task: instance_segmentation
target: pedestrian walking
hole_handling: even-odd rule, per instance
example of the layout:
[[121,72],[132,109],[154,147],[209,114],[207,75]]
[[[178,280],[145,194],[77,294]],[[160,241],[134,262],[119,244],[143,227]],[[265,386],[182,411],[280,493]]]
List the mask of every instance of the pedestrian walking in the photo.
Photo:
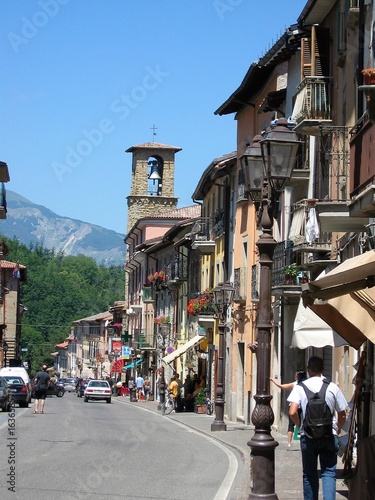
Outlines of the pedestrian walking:
[[40,402],[40,414],[44,413],[45,400],[47,395],[47,391],[50,381],[50,377],[47,371],[47,366],[43,365],[41,370],[36,375],[34,380],[35,386],[34,415],[39,413],[39,400]]
[[[343,394],[337,385],[329,381],[322,375],[323,369],[323,359],[314,355],[309,359],[307,369],[309,377],[306,381],[296,385],[288,398],[290,405],[289,414],[294,423],[300,428],[300,444],[302,456],[304,500],[318,500],[319,486],[319,478],[317,468],[317,461],[319,456],[322,481],[323,496],[325,500],[336,500],[336,476],[337,454],[339,447],[338,437],[345,422],[347,403]],[[311,417],[314,412],[314,424]],[[327,408],[329,413],[330,418],[327,418]],[[301,416],[298,409],[302,409]],[[334,416],[337,411],[337,418]],[[320,430],[324,429],[324,433]]]
[[140,400],[143,392],[144,380],[141,374],[140,373],[136,379],[136,383],[137,399]]

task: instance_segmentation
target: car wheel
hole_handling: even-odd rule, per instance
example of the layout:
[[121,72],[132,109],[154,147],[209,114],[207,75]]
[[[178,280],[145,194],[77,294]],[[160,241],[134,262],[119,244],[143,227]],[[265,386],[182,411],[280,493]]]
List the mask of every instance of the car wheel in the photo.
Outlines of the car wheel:
[[6,412],[7,410],[7,405],[6,405],[2,407],[2,412]]
[[85,396],[84,398],[84,402],[88,402],[88,398]]
[[106,403],[110,404],[111,402],[111,398],[107,398],[109,399],[106,399]]
[[58,396],[56,397],[63,397],[64,395],[64,391],[60,390],[61,391],[58,391],[56,395]]
[[28,401],[24,402],[26,401],[20,401],[19,403],[19,407],[26,408],[30,407],[29,406],[29,402]]

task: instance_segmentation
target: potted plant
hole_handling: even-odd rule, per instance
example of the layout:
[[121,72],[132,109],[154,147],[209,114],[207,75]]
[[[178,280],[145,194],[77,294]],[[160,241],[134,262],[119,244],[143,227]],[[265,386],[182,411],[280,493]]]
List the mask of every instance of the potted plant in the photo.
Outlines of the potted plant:
[[285,284],[295,284],[296,280],[296,277],[298,273],[297,265],[296,263],[292,263],[284,268],[285,280]]
[[365,68],[367,69],[363,69],[362,72],[364,80],[364,84],[367,85],[375,85],[375,68]]
[[207,410],[205,389],[201,388],[198,394],[196,395],[195,400],[195,412],[199,414],[205,414]]

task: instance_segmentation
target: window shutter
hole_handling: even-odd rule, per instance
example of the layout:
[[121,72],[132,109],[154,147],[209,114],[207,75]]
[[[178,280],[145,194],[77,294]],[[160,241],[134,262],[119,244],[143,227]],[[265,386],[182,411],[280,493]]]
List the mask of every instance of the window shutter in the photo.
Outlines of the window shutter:
[[301,43],[301,80],[310,76],[330,76],[329,62],[330,32],[328,28],[323,28],[319,26],[312,26],[311,31],[311,38],[302,38]]

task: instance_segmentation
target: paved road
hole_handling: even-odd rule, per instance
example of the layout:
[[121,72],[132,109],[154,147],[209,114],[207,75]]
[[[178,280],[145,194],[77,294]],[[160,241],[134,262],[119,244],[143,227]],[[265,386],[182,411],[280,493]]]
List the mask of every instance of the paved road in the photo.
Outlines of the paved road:
[[[33,500],[116,499],[153,499],[188,500],[205,499],[222,500],[227,498],[238,470],[240,455],[212,439],[172,419],[167,419],[140,406],[125,405],[115,401],[110,405],[103,402],[85,402],[73,394],[65,394],[64,398],[47,398],[44,415],[34,415],[31,409],[16,409],[16,419],[10,418],[8,427],[8,413],[0,413],[0,499],[5,500],[12,499]],[[14,484],[14,492],[9,490]]]

